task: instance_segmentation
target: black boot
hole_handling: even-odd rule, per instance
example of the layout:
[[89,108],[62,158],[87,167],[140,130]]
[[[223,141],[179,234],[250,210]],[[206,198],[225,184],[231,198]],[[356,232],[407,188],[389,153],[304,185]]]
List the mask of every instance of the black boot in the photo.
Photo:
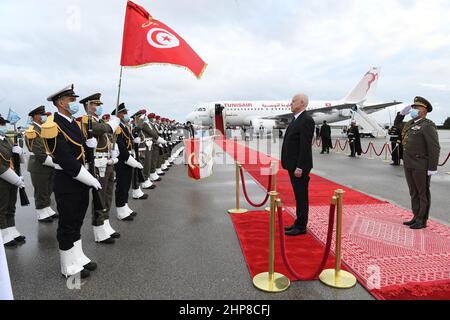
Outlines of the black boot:
[[415,224],[416,221],[414,217],[412,220],[405,222],[402,223],[407,226],[411,226],[411,225]]

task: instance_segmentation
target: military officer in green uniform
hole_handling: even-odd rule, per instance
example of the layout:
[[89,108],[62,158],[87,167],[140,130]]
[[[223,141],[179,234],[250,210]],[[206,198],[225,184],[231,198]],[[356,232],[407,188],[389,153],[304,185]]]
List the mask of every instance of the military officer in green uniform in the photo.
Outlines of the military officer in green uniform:
[[[162,152],[161,147],[162,143],[158,142],[153,139],[152,155],[152,159],[151,172],[150,177],[152,181],[161,181],[161,175],[162,177],[165,173],[161,170],[160,165],[160,159]],[[159,130],[157,126],[156,125],[156,114],[151,112],[148,116],[149,120],[149,127],[159,135]]]
[[23,188],[25,186],[23,177],[17,175],[14,170],[13,159],[13,153],[22,154],[23,150],[18,146],[14,146],[13,142],[6,136],[7,130],[6,124],[9,122],[0,115],[0,200],[0,229],[4,246],[7,247],[14,247],[21,243],[25,242],[25,237],[19,233],[15,225],[15,214],[18,188]]
[[420,229],[425,228],[428,219],[431,202],[430,185],[431,176],[436,174],[439,160],[440,148],[438,135],[436,125],[430,120],[426,118],[428,113],[432,112],[433,108],[429,101],[421,97],[416,97],[412,106],[405,107],[401,112],[402,121],[408,113],[412,119],[405,124],[402,132],[403,156],[405,176],[408,185],[411,198],[412,211],[414,215],[413,220],[403,223],[413,229]]
[[34,195],[37,218],[39,222],[48,223],[52,222],[54,218],[58,217],[57,213],[51,208],[51,195],[53,191],[54,165],[52,157],[48,155],[44,146],[41,136],[41,125],[47,121],[48,116],[44,106],[40,106],[29,113],[29,116],[32,122],[25,133],[26,144],[29,151],[29,159],[27,169],[30,173],[32,184],[34,188]]
[[116,239],[120,238],[120,234],[114,230],[111,226],[109,218],[109,214],[111,207],[114,190],[114,165],[118,163],[119,152],[116,144],[113,149],[112,138],[113,133],[119,127],[120,121],[116,116],[109,117],[109,121],[105,121],[100,118],[103,113],[103,104],[100,93],[95,93],[79,101],[84,107],[87,114],[82,117],[81,126],[83,134],[87,140],[88,134],[88,123],[89,117],[91,117],[93,134],[97,141],[97,146],[94,153],[97,177],[102,187],[101,191],[105,204],[105,211],[96,211],[92,207],[92,223],[95,241],[104,244],[110,244],[114,243]]
[[[133,137],[133,150],[137,160],[142,164],[145,163],[145,152],[146,148],[144,143],[145,139],[144,135],[141,129],[143,120],[140,117],[145,116],[146,110],[140,110],[131,116],[131,121],[133,125],[132,133]],[[148,194],[145,194],[141,189],[141,183],[145,183],[145,178],[143,178],[143,170],[137,169],[133,169],[132,194],[133,199],[138,200],[144,200],[148,199]]]

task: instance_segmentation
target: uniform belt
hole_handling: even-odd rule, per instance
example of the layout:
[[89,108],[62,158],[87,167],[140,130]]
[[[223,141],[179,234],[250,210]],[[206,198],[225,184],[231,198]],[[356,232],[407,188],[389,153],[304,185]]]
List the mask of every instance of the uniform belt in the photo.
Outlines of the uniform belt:
[[95,158],[103,158],[108,157],[106,158],[110,157],[110,154],[106,152],[107,153],[97,152],[94,154]]
[[34,156],[36,155],[32,152],[29,152],[30,157],[31,155]]
[[148,149],[144,148],[139,148],[139,151],[146,151]]

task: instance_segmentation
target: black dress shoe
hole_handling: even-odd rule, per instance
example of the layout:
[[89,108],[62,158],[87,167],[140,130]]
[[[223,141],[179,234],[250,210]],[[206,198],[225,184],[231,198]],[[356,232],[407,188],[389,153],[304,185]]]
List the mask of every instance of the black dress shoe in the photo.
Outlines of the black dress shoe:
[[84,269],[89,271],[93,271],[97,269],[97,264],[94,262],[90,262],[82,267],[84,268]]
[[164,176],[165,174],[165,172],[160,173],[162,174],[157,174],[160,176]]
[[414,219],[411,220],[406,222],[403,222],[403,225],[410,226],[416,223],[416,220]]
[[295,226],[296,225],[291,225],[293,226],[287,226],[285,227],[285,231],[289,231],[293,229]]
[[59,214],[57,213],[55,213],[55,214],[50,217],[50,218],[54,219],[58,219],[59,218]]
[[158,182],[163,180],[160,178],[156,179],[158,180],[154,180],[154,182]]
[[113,244],[115,243],[115,239],[110,236],[111,237],[102,241],[99,241],[99,243],[106,244]]
[[148,199],[148,195],[146,194],[142,195],[141,197],[137,198],[133,198],[133,199],[138,200],[147,200]]
[[24,243],[26,239],[26,237],[21,235],[21,236],[16,237],[14,240],[18,243]]
[[8,248],[15,247],[19,244],[14,240],[13,240],[9,241],[10,242],[4,244],[5,247],[10,247]]
[[121,233],[116,232],[110,235],[110,237],[114,239],[119,239],[121,235],[119,234]]
[[48,217],[44,219],[38,220],[38,222],[43,223],[52,223],[53,221],[53,217]]
[[133,221],[134,220],[133,216],[130,215],[126,217],[122,219],[120,220],[122,221]]
[[130,215],[133,217],[137,216],[137,213],[133,211]]
[[299,228],[294,228],[290,230],[285,232],[285,235],[292,236],[303,235],[307,233],[307,230],[297,229]]
[[156,188],[156,186],[154,185],[152,185],[148,188],[146,188],[152,190]]
[[422,229],[426,228],[426,224],[418,222],[415,223],[409,227],[412,229]]

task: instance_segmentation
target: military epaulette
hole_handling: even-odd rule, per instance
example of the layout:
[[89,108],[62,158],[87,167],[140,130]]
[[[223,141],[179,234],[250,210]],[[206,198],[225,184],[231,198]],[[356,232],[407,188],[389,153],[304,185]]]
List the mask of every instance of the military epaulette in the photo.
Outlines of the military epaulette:
[[25,132],[25,135],[27,139],[31,140],[36,138],[38,134],[37,133],[34,129],[34,126],[32,125],[30,126],[29,126]]
[[83,115],[81,119],[81,122],[86,125],[88,124],[89,117],[87,116],[89,115]]
[[58,126],[54,121],[50,121],[48,120],[42,125],[41,130],[41,137],[45,139],[53,139],[57,137],[58,133]]
[[123,131],[121,127],[120,126],[116,129],[115,134],[116,135],[118,135],[122,134]]

